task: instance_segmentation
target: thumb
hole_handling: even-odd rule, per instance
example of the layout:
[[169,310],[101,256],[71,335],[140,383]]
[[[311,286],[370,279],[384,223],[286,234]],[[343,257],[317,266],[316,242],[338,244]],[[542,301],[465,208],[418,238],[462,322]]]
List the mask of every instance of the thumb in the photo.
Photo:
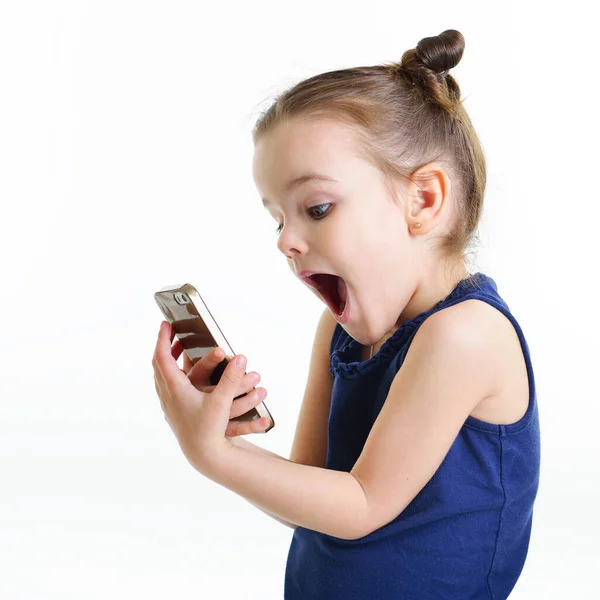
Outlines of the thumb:
[[217,385],[211,395],[216,395],[218,400],[226,398],[230,400],[238,396],[244,375],[247,361],[245,356],[241,355],[236,355],[227,365]]

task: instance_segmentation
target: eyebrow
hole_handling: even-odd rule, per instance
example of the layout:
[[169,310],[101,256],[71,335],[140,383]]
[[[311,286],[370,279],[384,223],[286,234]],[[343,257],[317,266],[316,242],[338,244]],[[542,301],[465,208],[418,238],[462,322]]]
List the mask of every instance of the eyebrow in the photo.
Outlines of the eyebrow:
[[[316,180],[334,183],[338,183],[338,181],[330,177],[321,174],[315,173],[309,173],[293,179],[284,186],[284,192],[288,192],[293,189],[307,182]],[[272,202],[265,198],[262,198],[263,206],[272,205]]]

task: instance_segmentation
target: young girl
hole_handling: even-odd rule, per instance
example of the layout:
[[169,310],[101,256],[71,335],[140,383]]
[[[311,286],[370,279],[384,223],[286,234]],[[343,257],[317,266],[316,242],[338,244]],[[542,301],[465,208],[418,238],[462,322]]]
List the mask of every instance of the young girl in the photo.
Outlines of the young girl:
[[481,213],[486,179],[484,155],[450,71],[461,59],[465,41],[460,33],[450,29],[404,53],[399,64],[348,69],[318,75],[300,83],[279,97],[255,126],[254,178],[266,208],[278,223],[278,245],[293,273],[327,305],[317,327],[306,390],[289,461],[238,436],[269,427],[261,420],[245,423],[228,422],[262,401],[267,394],[243,368],[231,360],[217,386],[209,386],[208,376],[225,355],[218,347],[193,366],[185,356],[183,372],[176,364],[182,349],[168,323],[162,323],[153,361],[157,391],[166,417],[190,463],[204,475],[239,494],[276,519],[294,528],[285,575],[286,600],[507,599],[522,570],[528,548],[540,466],[539,425],[532,365],[524,334],[490,276],[465,270],[464,252],[474,237]]

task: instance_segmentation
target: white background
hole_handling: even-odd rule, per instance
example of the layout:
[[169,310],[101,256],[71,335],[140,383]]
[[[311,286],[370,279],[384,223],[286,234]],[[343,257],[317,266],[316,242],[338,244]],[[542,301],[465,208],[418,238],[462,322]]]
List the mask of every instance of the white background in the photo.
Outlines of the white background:
[[226,3],[105,1],[2,2],[0,12],[0,192],[1,210],[0,468],[0,597],[5,599],[204,598],[282,599],[285,562],[292,532],[232,492],[201,476],[189,465],[164,419],[154,388],[151,361],[161,316],[152,294],[167,284],[190,282],[198,287],[237,353],[244,353],[268,390],[266,402],[278,425],[265,436],[249,436],[252,441],[287,458],[305,385],[314,330],[324,305],[292,275],[276,245],[275,222],[263,208],[252,178],[252,125],[276,94],[301,79],[329,70],[396,60],[422,38],[454,27],[466,36],[464,60],[453,70],[488,159],[488,184],[477,261],[468,268],[491,274],[525,332],[534,363],[542,431],[542,470],[528,560],[510,600],[595,598],[600,520],[597,363],[600,356],[597,302],[598,217],[596,21],[581,3],[389,2],[246,2]]

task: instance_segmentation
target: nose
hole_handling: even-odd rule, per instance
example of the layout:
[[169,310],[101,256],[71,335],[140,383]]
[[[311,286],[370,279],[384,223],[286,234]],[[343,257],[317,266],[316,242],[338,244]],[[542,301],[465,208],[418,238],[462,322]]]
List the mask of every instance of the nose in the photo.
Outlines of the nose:
[[307,250],[307,245],[302,236],[298,234],[298,230],[284,225],[277,242],[278,249],[289,259],[298,254],[305,254]]

